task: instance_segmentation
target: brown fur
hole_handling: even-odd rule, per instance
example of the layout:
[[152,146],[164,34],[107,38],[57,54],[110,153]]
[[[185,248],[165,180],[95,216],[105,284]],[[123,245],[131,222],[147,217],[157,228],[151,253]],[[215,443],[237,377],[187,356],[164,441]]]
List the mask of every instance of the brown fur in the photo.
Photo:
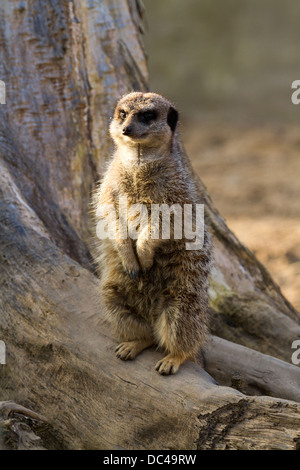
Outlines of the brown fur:
[[[193,359],[205,341],[208,330],[208,276],[210,268],[211,252],[210,240],[206,231],[204,245],[201,250],[186,250],[185,239],[153,240],[148,237],[151,224],[147,223],[140,226],[138,240],[116,238],[97,241],[97,259],[100,269],[100,292],[107,316],[115,334],[122,342],[116,349],[117,356],[123,360],[133,359],[144,349],[154,344],[163,348],[169,354],[156,364],[156,370],[163,375],[175,373],[187,358]],[[131,93],[120,100],[116,108],[110,128],[110,132],[116,146],[114,155],[101,184],[95,193],[94,202],[95,209],[101,204],[106,203],[113,204],[118,212],[119,195],[126,195],[130,206],[136,203],[145,204],[149,210],[151,204],[171,204],[202,203],[185,163],[179,147],[175,130],[177,119],[177,112],[170,102],[160,95],[152,93]],[[146,110],[155,113],[149,121],[142,113]],[[123,135],[124,129],[131,134]]]

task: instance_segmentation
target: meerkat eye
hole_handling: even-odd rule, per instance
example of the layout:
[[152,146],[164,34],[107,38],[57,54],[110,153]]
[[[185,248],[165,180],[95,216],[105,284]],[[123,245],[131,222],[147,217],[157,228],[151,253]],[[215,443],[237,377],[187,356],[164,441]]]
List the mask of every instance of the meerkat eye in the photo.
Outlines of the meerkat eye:
[[153,120],[156,119],[157,115],[156,111],[152,111],[148,110],[150,111],[141,112],[139,115],[139,118],[141,122],[148,123]]
[[120,110],[119,115],[119,117],[123,120],[126,118],[127,114],[124,110]]

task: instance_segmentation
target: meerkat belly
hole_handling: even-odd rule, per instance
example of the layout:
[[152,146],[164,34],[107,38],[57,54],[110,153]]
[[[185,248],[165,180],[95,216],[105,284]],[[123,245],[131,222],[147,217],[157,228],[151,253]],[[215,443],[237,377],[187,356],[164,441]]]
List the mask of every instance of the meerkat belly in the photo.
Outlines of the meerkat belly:
[[[153,265],[142,281],[142,286],[141,290],[148,299],[148,305],[150,305],[150,317],[152,322],[155,323],[158,317],[164,310],[168,306],[178,303],[178,296],[182,288],[189,289],[190,281],[187,279],[191,277],[190,272],[186,271],[187,267],[186,256],[184,252],[183,244],[172,240],[168,241],[155,253]],[[198,277],[195,268],[192,275]]]

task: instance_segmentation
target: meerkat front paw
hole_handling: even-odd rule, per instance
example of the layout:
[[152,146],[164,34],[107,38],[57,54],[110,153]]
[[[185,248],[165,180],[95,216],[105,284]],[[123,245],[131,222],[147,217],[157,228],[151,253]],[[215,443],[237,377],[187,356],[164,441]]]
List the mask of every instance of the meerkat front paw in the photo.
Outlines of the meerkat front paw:
[[170,375],[174,374],[179,370],[180,366],[184,361],[185,360],[183,357],[172,354],[170,354],[163,358],[162,360],[158,361],[155,367],[155,370],[159,372],[159,374],[164,375]]
[[135,269],[131,270],[129,269],[125,269],[126,272],[132,280],[137,280],[139,275],[139,269]]
[[153,264],[154,257],[154,253],[148,241],[148,240],[139,241],[138,239],[136,250],[137,248],[137,253],[139,261],[140,264],[143,271],[144,272],[145,272],[151,268]]
[[137,280],[137,279],[139,275],[140,267],[136,260],[134,259],[132,260],[127,260],[122,262],[125,271],[129,276],[132,280]]

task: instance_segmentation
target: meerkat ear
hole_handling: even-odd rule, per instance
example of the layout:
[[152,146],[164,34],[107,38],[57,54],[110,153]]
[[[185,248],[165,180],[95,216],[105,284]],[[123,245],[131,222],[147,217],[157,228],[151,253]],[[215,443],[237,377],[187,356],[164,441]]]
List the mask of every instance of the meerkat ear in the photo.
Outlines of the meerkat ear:
[[179,118],[178,112],[175,108],[171,106],[168,111],[167,120],[167,122],[173,132],[174,132],[178,121],[178,116]]

